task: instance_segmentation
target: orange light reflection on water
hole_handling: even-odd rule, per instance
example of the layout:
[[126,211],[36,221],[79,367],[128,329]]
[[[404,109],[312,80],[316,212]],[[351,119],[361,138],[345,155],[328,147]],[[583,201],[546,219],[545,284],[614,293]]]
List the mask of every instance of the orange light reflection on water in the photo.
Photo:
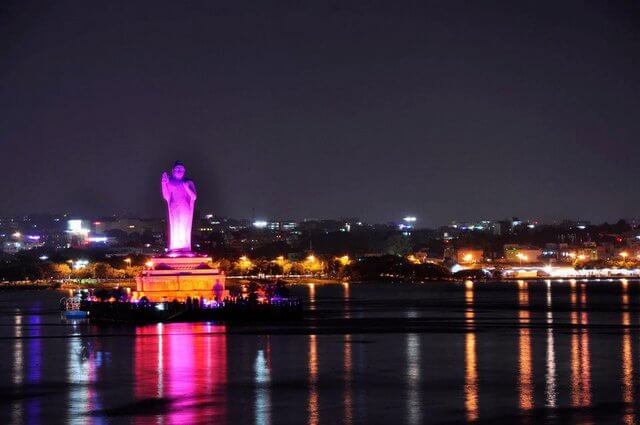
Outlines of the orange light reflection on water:
[[309,335],[309,347],[308,368],[309,388],[308,411],[308,425],[319,425],[319,401],[317,384],[318,376],[317,338],[317,335]]
[[627,404],[623,418],[624,423],[630,425],[636,423],[636,420],[633,407],[634,398],[633,355],[631,335],[630,333],[631,317],[629,310],[628,282],[624,278],[622,281],[622,324],[623,328],[622,343],[622,373],[621,377],[622,381],[622,393],[623,401]]
[[476,337],[474,326],[475,324],[474,299],[474,285],[472,281],[465,281],[465,302],[466,306],[465,315],[467,330],[465,334],[465,407],[467,421],[477,421],[479,410],[478,393],[478,379],[477,360]]
[[529,326],[530,320],[528,283],[520,280],[518,293],[519,307],[519,405],[522,410],[528,410],[532,409],[534,405],[533,394],[532,351],[531,346],[531,338]]
[[580,292],[580,304],[577,303],[577,290],[576,285],[571,285],[571,323],[574,328],[571,337],[571,350],[570,357],[571,379],[571,402],[573,407],[586,407],[591,405],[591,372],[588,329],[585,327],[588,323],[588,312],[581,310],[587,306],[586,286],[582,286]]

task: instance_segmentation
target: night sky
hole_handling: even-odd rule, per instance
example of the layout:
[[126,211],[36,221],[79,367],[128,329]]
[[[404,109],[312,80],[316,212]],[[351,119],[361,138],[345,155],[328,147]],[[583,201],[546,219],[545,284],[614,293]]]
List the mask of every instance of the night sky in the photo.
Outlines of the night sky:
[[568,217],[599,221],[640,216],[639,166],[640,152],[640,7],[637,2],[526,2],[440,1],[428,3],[318,1],[276,2],[121,1],[35,2],[6,0],[0,3],[0,155],[3,171],[0,186],[0,214],[68,211],[83,214],[134,213],[157,217],[165,214],[158,181],[176,158],[184,161],[199,190],[198,208],[203,212],[242,217],[277,218],[357,217],[379,223],[414,213],[426,227],[455,220],[496,219],[514,216],[551,221]]

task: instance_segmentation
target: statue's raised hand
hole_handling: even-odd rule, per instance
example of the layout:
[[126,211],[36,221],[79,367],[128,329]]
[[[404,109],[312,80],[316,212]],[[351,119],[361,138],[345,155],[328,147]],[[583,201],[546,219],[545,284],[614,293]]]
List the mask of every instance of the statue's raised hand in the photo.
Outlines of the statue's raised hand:
[[161,179],[161,183],[164,184],[168,183],[169,179],[167,172],[163,172]]

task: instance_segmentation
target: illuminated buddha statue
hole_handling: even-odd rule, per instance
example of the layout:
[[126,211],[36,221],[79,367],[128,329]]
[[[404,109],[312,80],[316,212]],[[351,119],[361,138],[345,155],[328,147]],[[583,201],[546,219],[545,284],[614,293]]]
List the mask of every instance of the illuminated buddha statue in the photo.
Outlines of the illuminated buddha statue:
[[162,175],[161,182],[162,194],[168,205],[169,233],[169,251],[173,253],[187,253],[191,252],[191,232],[195,201],[197,196],[194,183],[189,179],[185,178],[186,169],[184,165],[181,161],[176,161],[174,165],[170,177],[165,171]]

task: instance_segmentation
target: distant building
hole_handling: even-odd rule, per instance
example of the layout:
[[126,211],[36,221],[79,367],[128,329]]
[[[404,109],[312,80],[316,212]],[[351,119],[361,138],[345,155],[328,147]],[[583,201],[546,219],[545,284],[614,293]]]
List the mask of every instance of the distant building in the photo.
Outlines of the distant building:
[[44,245],[44,239],[41,235],[34,233],[25,234],[17,230],[8,234],[6,233],[0,234],[1,248],[2,252],[9,254],[13,254],[24,250],[28,250],[40,247]]

